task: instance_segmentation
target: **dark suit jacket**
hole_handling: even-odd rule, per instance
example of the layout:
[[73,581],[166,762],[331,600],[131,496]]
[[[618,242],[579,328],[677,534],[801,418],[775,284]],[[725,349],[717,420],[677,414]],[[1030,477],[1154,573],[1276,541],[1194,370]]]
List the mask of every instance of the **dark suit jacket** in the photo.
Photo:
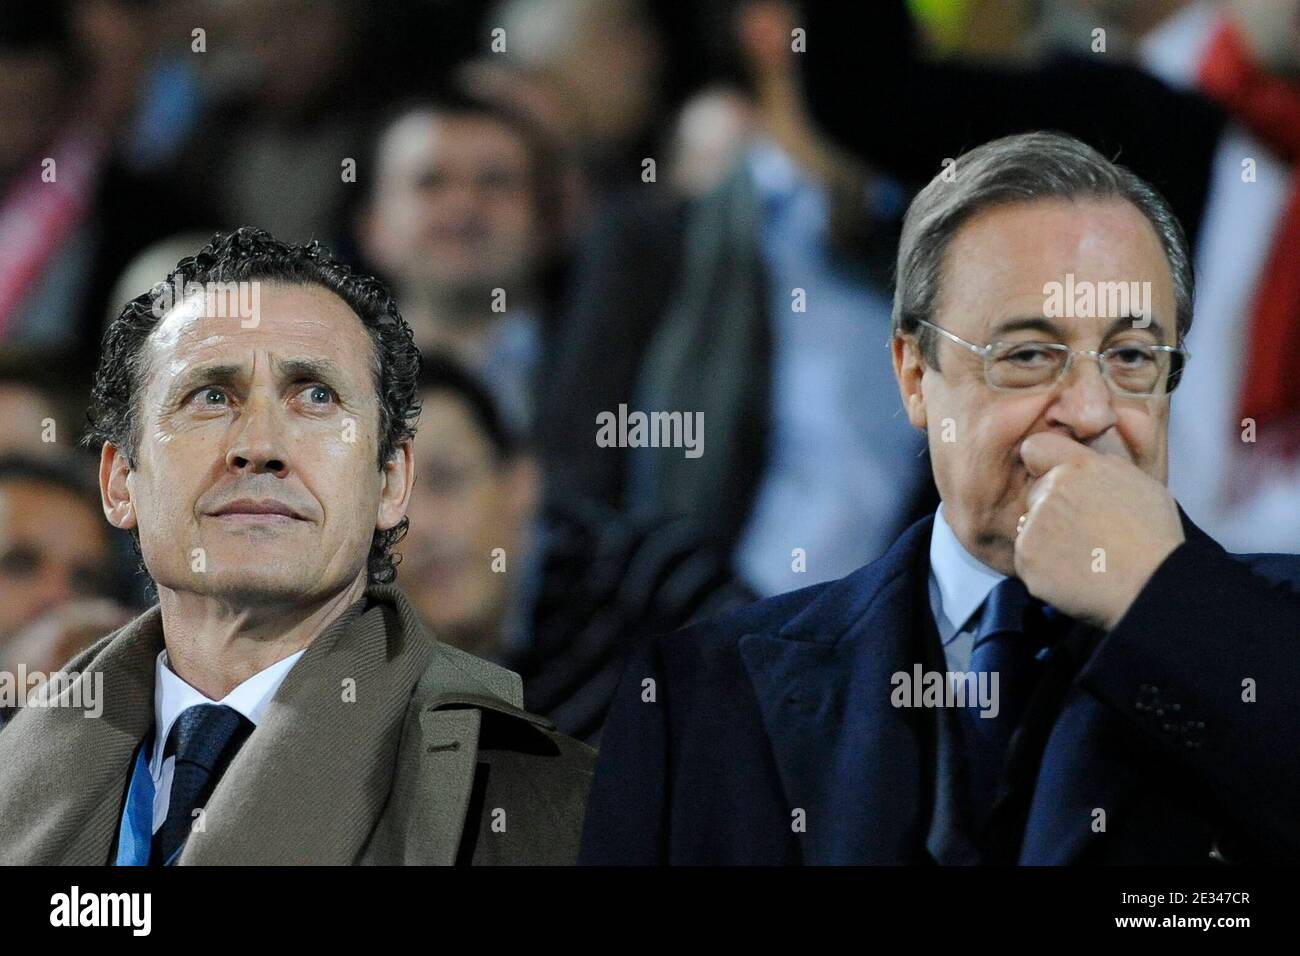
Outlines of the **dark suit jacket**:
[[[932,516],[909,528],[886,555],[846,578],[763,601],[650,643],[627,672],[606,724],[585,826],[580,863],[884,864],[932,861],[926,845],[938,816],[959,811],[936,794],[937,740],[948,710],[894,708],[890,675],[922,665],[943,669],[926,586]],[[1300,556],[1228,554],[1183,516],[1188,539],[1166,559],[1113,632],[1076,626],[1053,657],[1008,755],[1007,785],[993,817],[1002,841],[983,860],[1035,864],[1094,862],[1178,864],[1300,858],[1300,692]],[[1255,702],[1243,701],[1245,680],[1255,681]]]

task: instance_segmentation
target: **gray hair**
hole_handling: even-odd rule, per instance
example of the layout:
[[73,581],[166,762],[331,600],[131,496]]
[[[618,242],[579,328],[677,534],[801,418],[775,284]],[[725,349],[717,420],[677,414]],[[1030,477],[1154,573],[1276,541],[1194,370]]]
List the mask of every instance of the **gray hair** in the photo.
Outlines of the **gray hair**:
[[[892,325],[893,334],[915,334],[923,358],[932,367],[939,368],[935,332],[918,324],[918,320],[933,321],[946,251],[958,228],[976,214],[992,207],[1047,198],[1127,200],[1150,221],[1162,245],[1172,273],[1175,294],[1177,342],[1182,343],[1191,326],[1194,288],[1193,270],[1184,231],[1164,198],[1151,186],[1128,169],[1110,161],[1082,141],[1059,132],[1034,132],[995,139],[964,154],[956,161],[955,175],[938,175],[914,198],[904,218],[897,259]],[[1171,377],[1170,390],[1177,378]]]

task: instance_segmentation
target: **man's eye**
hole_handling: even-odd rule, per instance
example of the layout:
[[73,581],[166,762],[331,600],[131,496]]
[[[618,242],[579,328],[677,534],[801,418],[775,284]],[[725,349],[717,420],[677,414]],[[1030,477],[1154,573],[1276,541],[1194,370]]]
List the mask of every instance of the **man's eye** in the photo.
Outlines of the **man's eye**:
[[1122,366],[1133,367],[1139,367],[1155,360],[1152,351],[1139,347],[1128,347],[1115,349],[1111,354],[1111,360],[1117,362]]
[[502,169],[493,169],[489,168],[481,173],[477,185],[486,190],[513,191],[523,187],[523,178],[508,170]]
[[218,387],[205,387],[196,391],[192,397],[192,401],[196,401],[200,406],[207,406],[225,404],[227,397],[224,391]]
[[1002,358],[1021,366],[1031,366],[1050,362],[1052,358],[1051,354],[1052,350],[1039,346],[1022,346],[1009,351]]
[[42,563],[41,555],[33,548],[18,546],[0,554],[0,575],[13,578],[27,578],[36,574]]
[[314,384],[305,388],[302,394],[306,396],[309,403],[314,404],[325,404],[336,400],[337,396],[333,389],[323,385],[318,384]]

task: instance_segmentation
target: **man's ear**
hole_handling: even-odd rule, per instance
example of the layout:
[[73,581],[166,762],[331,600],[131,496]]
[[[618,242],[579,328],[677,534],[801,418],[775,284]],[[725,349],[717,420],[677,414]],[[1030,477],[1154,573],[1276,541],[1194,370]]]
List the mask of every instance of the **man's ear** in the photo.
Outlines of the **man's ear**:
[[137,528],[137,519],[127,479],[131,469],[125,454],[115,446],[105,442],[101,450],[101,460],[99,470],[99,482],[102,506],[107,519],[114,527],[128,531]]
[[385,531],[395,527],[406,514],[414,482],[414,463],[412,441],[408,439],[398,445],[389,461],[385,464],[382,474],[382,486],[376,524],[378,530]]
[[923,388],[923,377],[927,367],[914,338],[910,336],[896,335],[893,339],[891,345],[893,365],[902,400],[909,420],[914,427],[925,431],[927,425],[927,418]]

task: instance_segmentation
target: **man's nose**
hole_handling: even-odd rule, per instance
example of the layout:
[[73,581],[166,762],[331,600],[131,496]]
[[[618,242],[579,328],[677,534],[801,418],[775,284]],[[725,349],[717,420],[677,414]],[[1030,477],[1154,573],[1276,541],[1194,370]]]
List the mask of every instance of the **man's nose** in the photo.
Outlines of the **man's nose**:
[[463,227],[477,223],[480,219],[486,194],[476,181],[471,180],[452,184],[441,197],[442,213],[449,224],[456,227]]
[[1102,434],[1115,425],[1118,419],[1113,404],[1113,395],[1102,373],[1100,363],[1085,356],[1077,356],[1059,389],[1059,394],[1048,410],[1048,422],[1052,425],[1066,428],[1076,440],[1085,443]]
[[278,418],[273,403],[267,400],[254,400],[249,402],[239,422],[237,431],[226,454],[226,465],[231,470],[255,473],[270,473],[282,478],[288,469],[287,450]]

